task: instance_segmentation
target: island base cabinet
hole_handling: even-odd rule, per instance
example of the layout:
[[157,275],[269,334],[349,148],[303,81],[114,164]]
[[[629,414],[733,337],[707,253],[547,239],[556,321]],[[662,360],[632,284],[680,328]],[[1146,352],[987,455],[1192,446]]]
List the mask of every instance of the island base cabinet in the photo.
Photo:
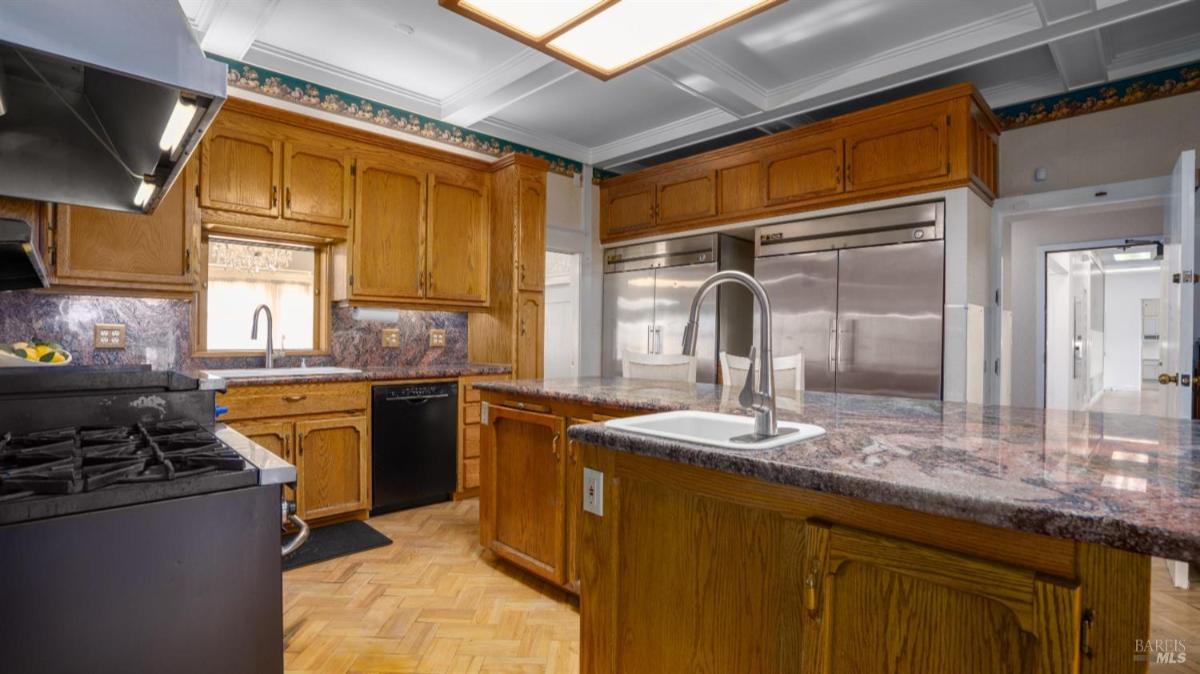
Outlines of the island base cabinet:
[[1149,558],[1093,545],[990,527],[585,445],[580,445],[582,466],[603,473],[602,515],[583,511],[579,524],[578,557],[581,588],[581,671],[590,674],[694,672],[941,674],[1026,673],[1055,674],[1145,672],[1148,663],[1135,659],[1136,640],[1149,638]]

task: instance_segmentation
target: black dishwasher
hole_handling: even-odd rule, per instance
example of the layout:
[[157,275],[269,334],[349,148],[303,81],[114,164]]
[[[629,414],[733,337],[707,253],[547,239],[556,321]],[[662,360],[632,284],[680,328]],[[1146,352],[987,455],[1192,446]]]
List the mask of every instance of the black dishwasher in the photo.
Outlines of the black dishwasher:
[[372,515],[449,500],[456,488],[458,390],[455,382],[374,386],[372,400]]

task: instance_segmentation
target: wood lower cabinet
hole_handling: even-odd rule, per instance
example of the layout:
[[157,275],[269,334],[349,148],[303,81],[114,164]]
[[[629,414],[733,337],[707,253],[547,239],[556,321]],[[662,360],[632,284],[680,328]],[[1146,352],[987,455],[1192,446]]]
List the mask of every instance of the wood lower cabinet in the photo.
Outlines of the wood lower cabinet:
[[[245,422],[232,424],[233,428],[251,440],[292,464],[296,464],[296,458],[293,451],[295,440],[295,424],[291,421],[263,421],[259,422]],[[284,486],[285,498],[295,501],[295,490],[289,486]]]
[[370,451],[366,416],[359,416],[296,421],[295,427],[298,474],[298,507],[303,517],[317,519],[370,509]]
[[429,179],[428,224],[426,237],[427,283],[425,294],[428,299],[484,304],[489,300],[489,238],[487,210],[487,191],[484,182],[475,182],[434,175]]
[[216,124],[204,137],[201,152],[201,178],[200,202],[202,207],[270,217],[279,217],[280,165],[281,141],[269,135]]
[[566,533],[565,498],[566,464],[564,460],[565,424],[562,417],[500,406],[489,406],[488,423],[483,429],[487,439],[483,457],[489,488],[485,493],[487,524],[481,524],[481,544],[502,557],[560,586],[566,582]]
[[845,134],[846,153],[845,164],[847,192],[878,190],[947,178],[951,171],[948,144],[949,107],[943,103],[900,113],[881,120],[875,120],[850,127]]
[[[580,590],[579,551],[578,544],[580,522],[582,517],[583,482],[582,475],[582,449],[580,443],[567,437],[567,451],[565,493],[566,533],[567,548],[566,557],[566,587],[577,594]],[[599,418],[583,419],[571,417],[567,421],[567,427],[604,420]]]
[[480,382],[504,379],[508,379],[507,375],[484,375],[459,378],[459,435],[458,444],[459,461],[456,499],[469,497],[478,494],[481,476],[481,455],[482,437],[481,414],[481,394],[475,385]]
[[354,161],[350,153],[329,148],[285,141],[283,159],[283,189],[284,193],[282,215],[286,218],[346,227],[350,225],[354,195],[352,174]]
[[196,203],[194,192],[196,173],[194,165],[190,164],[152,214],[146,215],[76,206],[58,205],[50,230],[49,260],[55,285],[87,288],[122,289],[167,293],[191,293],[195,283],[192,225],[195,221]]
[[419,299],[425,296],[425,211],[427,179],[424,173],[389,164],[359,161],[355,200],[357,215],[353,224],[351,250],[350,294],[352,298],[373,299]]

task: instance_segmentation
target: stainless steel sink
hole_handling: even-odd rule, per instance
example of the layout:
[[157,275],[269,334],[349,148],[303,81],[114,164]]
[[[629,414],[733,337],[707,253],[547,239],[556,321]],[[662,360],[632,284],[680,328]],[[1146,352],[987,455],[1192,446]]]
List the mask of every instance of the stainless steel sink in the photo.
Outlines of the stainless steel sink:
[[825,434],[825,430],[815,425],[784,421],[777,422],[779,434],[775,436],[755,436],[755,418],[701,411],[674,411],[606,421],[606,426],[644,435],[706,445],[728,450],[742,451],[767,449],[808,440]]
[[206,375],[228,379],[243,379],[266,378],[282,376],[292,377],[297,376],[311,376],[341,374],[358,374],[361,370],[351,368],[333,367],[293,367],[289,368],[258,368],[236,369],[216,369],[202,370]]

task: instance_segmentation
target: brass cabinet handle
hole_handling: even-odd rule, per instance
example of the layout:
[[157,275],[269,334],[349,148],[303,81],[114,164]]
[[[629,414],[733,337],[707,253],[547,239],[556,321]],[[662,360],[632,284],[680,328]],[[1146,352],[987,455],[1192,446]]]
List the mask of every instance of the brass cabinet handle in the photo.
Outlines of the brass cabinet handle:
[[556,432],[553,437],[551,442],[552,448],[552,452],[556,462],[558,461],[560,457],[558,443],[561,434]]
[[285,188],[285,204],[288,209],[292,208],[291,207],[291,193],[290,186]]
[[273,185],[271,189],[271,208],[275,208],[278,204],[278,200],[277,195],[278,190],[276,185]]
[[572,440],[568,441],[569,456],[569,460],[572,465],[577,464],[578,458],[578,449],[576,441]]
[[298,402],[305,400],[308,396],[301,394],[297,395],[288,395],[282,396],[283,401],[291,403]]
[[816,560],[812,560],[810,571],[804,582],[804,600],[805,608],[810,618],[819,620],[820,608],[820,586],[821,578],[820,567]]
[[298,434],[297,437],[298,451],[297,449],[298,453],[301,457],[303,454],[304,446],[303,442],[304,438],[304,434]]

